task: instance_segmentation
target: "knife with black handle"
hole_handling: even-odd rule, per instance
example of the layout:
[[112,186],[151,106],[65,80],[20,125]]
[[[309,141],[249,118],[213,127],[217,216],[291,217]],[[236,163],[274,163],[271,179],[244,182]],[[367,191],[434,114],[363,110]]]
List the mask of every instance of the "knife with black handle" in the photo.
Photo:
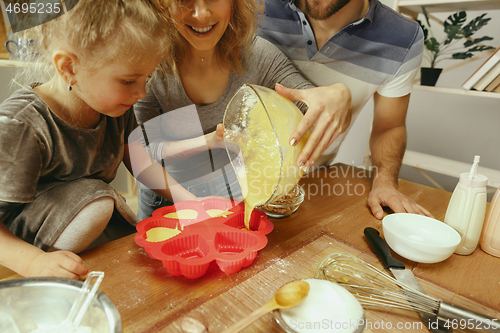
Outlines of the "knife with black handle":
[[[400,282],[420,292],[425,294],[425,292],[414,276],[411,270],[405,268],[405,264],[392,257],[390,249],[385,240],[381,238],[379,232],[375,229],[370,227],[364,228],[364,233],[375,253],[387,269],[391,271],[394,277]],[[438,324],[437,316],[433,316],[428,314],[419,313],[428,328],[430,332],[436,333],[447,332],[453,332],[450,328],[443,327]]]

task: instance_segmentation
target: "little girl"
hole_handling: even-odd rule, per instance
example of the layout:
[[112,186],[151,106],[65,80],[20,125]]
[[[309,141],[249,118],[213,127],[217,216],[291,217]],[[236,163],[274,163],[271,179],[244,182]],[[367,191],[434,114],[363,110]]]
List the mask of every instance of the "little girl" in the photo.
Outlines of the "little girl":
[[[161,15],[163,9],[158,0],[81,0],[74,8],[57,19],[38,27],[41,58],[37,67],[51,68],[53,74],[47,83],[34,83],[17,91],[0,106],[0,263],[23,276],[56,276],[76,279],[88,272],[76,254],[84,250],[100,236],[110,222],[128,222],[131,229],[138,221],[119,194],[110,185],[122,160],[131,171],[130,149],[134,147],[134,169],[151,188],[158,188],[157,193],[170,199],[172,194],[164,182],[175,183],[168,175],[166,181],[161,166],[150,161],[140,142],[130,142],[129,135],[137,125],[132,108],[138,99],[146,96],[145,85],[167,48],[164,22]],[[179,190],[178,197],[186,200],[195,198],[190,192]]]

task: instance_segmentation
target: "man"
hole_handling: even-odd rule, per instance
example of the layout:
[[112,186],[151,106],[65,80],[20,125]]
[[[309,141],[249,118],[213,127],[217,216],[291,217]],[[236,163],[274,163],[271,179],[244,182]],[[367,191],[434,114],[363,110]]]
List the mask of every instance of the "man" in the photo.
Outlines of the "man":
[[[374,111],[370,145],[373,166],[377,172],[373,180],[372,189],[368,197],[368,203],[374,216],[380,220],[383,216],[383,207],[387,206],[395,212],[405,212],[422,214],[432,216],[429,212],[398,191],[398,175],[406,145],[406,131],[405,120],[413,81],[421,63],[423,51],[423,34],[417,23],[400,15],[377,0],[265,0],[265,15],[257,33],[279,47],[302,73],[307,78],[314,84],[322,86],[342,82],[348,86],[352,95],[352,121],[349,127],[322,155],[316,162],[315,166],[331,164],[337,153],[340,145],[366,102],[373,96],[374,100]],[[292,91],[289,96],[297,97],[298,91]]]

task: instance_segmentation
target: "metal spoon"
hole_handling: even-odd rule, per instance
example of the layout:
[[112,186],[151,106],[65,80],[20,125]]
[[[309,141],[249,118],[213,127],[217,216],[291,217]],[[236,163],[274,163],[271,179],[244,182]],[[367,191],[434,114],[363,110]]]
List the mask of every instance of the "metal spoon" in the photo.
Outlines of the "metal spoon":
[[285,285],[278,289],[272,299],[267,303],[239,321],[237,323],[223,331],[223,333],[233,333],[238,332],[246,327],[265,314],[277,309],[290,309],[300,304],[305,298],[308,295],[310,287],[306,281],[294,281]]

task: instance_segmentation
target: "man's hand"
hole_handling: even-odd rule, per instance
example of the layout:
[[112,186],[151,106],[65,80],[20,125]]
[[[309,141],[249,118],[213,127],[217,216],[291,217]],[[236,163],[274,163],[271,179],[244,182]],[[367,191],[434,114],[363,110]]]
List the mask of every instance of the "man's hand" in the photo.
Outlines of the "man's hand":
[[370,148],[372,156],[372,161],[376,174],[374,178],[371,192],[369,194],[367,202],[370,207],[373,214],[377,219],[382,219],[384,215],[382,207],[388,207],[397,213],[402,213],[407,212],[433,217],[428,211],[419,205],[412,199],[404,195],[398,191],[398,176],[406,146],[406,127],[405,123],[408,106],[410,98],[410,94],[404,96],[392,98],[375,93],[374,96],[374,103],[375,107],[370,142]]
[[306,132],[312,128],[313,130],[307,142],[298,158],[297,165],[300,167],[308,167],[312,166],[322,153],[334,142],[337,137],[347,129],[350,123],[352,114],[351,105],[351,93],[348,87],[342,83],[338,83],[330,86],[319,87],[307,89],[290,89],[276,83],[276,91],[281,95],[289,99],[303,102],[309,107],[304,117],[300,122],[290,138],[290,143],[292,146],[299,142]]
[[33,258],[27,269],[27,272],[21,274],[26,277],[35,277],[46,276],[67,278],[76,279],[80,279],[80,277],[88,273],[88,269],[83,266],[81,258],[73,252],[67,251],[57,251],[53,252],[42,252]]
[[379,220],[384,217],[383,207],[388,207],[396,213],[411,213],[434,217],[426,209],[419,205],[412,199],[399,192],[398,189],[391,185],[387,184],[382,184],[375,186],[375,183],[368,197],[367,202],[374,216]]

